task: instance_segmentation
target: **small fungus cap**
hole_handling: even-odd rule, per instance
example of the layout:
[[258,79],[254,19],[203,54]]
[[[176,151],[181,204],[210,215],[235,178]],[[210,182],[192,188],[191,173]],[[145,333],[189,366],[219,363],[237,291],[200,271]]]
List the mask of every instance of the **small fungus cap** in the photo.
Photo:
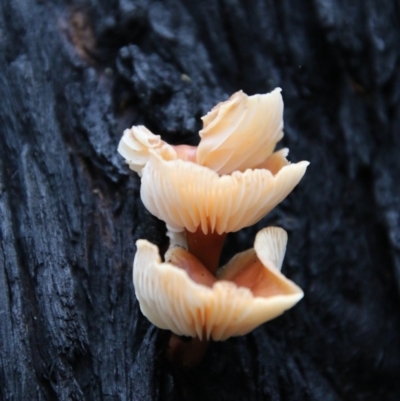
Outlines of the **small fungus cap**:
[[172,158],[176,157],[176,153],[172,147],[162,140],[160,136],[154,134],[145,127],[143,126],[134,126],[130,129],[126,129],[123,134],[118,147],[118,151],[125,159],[130,168],[141,176],[143,168],[148,161],[149,160],[150,150],[158,150]]
[[280,228],[270,227],[259,232],[256,237],[254,248],[236,255],[228,264],[221,269],[218,280],[210,287],[194,282],[184,270],[169,263],[162,263],[157,247],[146,240],[137,240],[137,251],[134,262],[133,277],[136,296],[139,301],[142,313],[157,327],[171,330],[174,334],[217,340],[224,340],[230,337],[246,334],[261,324],[278,316],[296,304],[303,296],[302,290],[279,271],[285,252],[287,237],[286,232]]
[[283,103],[280,87],[269,93],[260,95],[248,96],[242,91],[237,92],[230,97],[230,99],[215,106],[206,116],[202,117],[204,125],[199,134],[201,138],[197,153],[197,163],[208,167],[222,175],[237,171],[244,171],[249,168],[254,168],[272,154],[277,142],[283,138]]

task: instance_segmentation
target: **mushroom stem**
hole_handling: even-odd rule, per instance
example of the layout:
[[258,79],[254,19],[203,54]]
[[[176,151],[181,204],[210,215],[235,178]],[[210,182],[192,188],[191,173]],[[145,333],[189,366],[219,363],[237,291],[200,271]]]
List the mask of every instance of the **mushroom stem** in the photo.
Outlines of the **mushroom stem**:
[[201,362],[208,347],[208,341],[197,338],[184,337],[171,333],[171,336],[166,354],[167,358],[171,361],[185,368],[189,369],[194,368]]
[[188,251],[204,264],[204,266],[215,276],[219,265],[219,261],[223,245],[226,237],[226,233],[221,234],[221,235],[216,232],[204,234],[200,226],[194,233],[190,232],[186,229],[186,235],[188,247]]

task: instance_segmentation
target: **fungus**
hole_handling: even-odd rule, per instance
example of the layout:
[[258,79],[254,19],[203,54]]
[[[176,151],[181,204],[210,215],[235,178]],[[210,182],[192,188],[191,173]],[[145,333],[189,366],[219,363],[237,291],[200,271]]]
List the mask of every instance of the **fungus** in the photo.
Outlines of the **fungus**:
[[[185,229],[193,234],[199,227],[204,234],[216,232],[220,235],[227,232],[233,232],[252,225],[257,222],[269,212],[289,194],[302,178],[309,163],[305,161],[293,164],[289,164],[284,157],[286,150],[273,154],[273,158],[278,160],[266,159],[265,165],[271,164],[271,168],[275,170],[275,175],[267,168],[248,169],[244,172],[236,171],[229,175],[221,176],[216,172],[206,167],[190,162],[177,159],[167,159],[161,154],[157,152],[150,152],[150,158],[143,170],[141,193],[142,200],[148,210],[153,214],[166,222],[169,229],[174,232],[180,232]],[[283,167],[277,168],[279,164]]]
[[277,88],[269,94],[249,96],[240,91],[232,95],[230,99],[215,106],[206,116],[202,117],[204,125],[200,133],[201,141],[198,148],[197,155],[198,163],[222,174],[228,174],[234,171],[244,171],[249,168],[256,168],[258,164],[264,162],[269,155],[271,155],[277,143],[283,136],[283,102],[280,88]]
[[134,126],[130,129],[126,129],[123,134],[118,147],[118,151],[125,159],[131,170],[135,171],[140,176],[142,176],[142,170],[150,158],[150,153],[153,151],[159,151],[167,160],[177,158],[190,161],[195,160],[196,154],[196,148],[189,145],[172,146],[162,140],[160,136],[154,134],[144,126]]
[[167,262],[162,262],[157,247],[146,240],[138,240],[133,272],[135,292],[143,314],[157,327],[170,330],[177,335],[196,337],[201,340],[210,339],[221,341],[233,336],[246,334],[261,324],[278,316],[298,302],[303,296],[302,290],[295,284],[284,276],[280,271],[286,248],[287,236],[285,230],[275,227],[270,227],[260,231],[255,238],[254,248],[238,254],[219,270],[217,277],[213,277],[204,265],[183,248],[171,248],[166,255]]
[[[248,96],[241,91],[236,93],[227,101],[219,104],[203,117],[204,127],[200,133],[201,139],[198,148],[186,145],[172,146],[163,141],[144,127],[140,126],[125,130],[118,149],[132,169],[142,175],[141,197],[145,206],[153,215],[166,222],[169,236],[179,238],[180,244],[185,247],[184,237],[195,237],[194,244],[201,240],[202,234],[216,233],[222,237],[218,243],[222,248],[224,234],[252,225],[263,217],[289,194],[302,178],[309,163],[304,161],[290,165],[286,158],[289,149],[282,149],[272,154],[277,142],[283,137],[283,103],[279,87],[269,94]],[[216,251],[211,268],[215,271],[219,256]]]
[[[171,247],[165,256],[166,262],[162,263],[157,247],[144,240],[138,240],[134,266],[134,285],[142,312],[158,327],[171,330],[170,351],[173,355],[178,348],[182,350],[183,359],[194,361],[201,353],[208,339],[220,340],[247,333],[260,324],[277,316],[295,304],[303,295],[302,290],[281,274],[280,269],[286,245],[286,233],[277,227],[264,230],[257,235],[254,249],[238,254],[224,267],[218,270],[220,254],[227,233],[255,224],[288,195],[302,178],[309,163],[305,161],[293,164],[287,161],[288,149],[274,150],[278,141],[283,138],[283,103],[280,91],[279,87],[269,94],[249,96],[240,91],[216,106],[203,119],[203,128],[199,134],[201,138],[198,147],[183,145],[174,146],[168,144],[142,126],[125,130],[118,149],[131,168],[141,176],[141,197],[145,206],[153,215],[166,222]],[[194,337],[193,347],[183,347],[177,335]]]

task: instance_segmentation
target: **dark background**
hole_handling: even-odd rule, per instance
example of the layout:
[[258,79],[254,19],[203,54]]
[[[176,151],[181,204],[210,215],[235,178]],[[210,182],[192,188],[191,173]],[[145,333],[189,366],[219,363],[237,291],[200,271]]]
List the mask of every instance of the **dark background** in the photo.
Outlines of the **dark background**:
[[[195,0],[167,1],[87,0],[1,0],[0,7],[0,400],[145,400],[398,401],[400,397],[400,18],[400,1],[391,0]],[[145,238],[165,247],[165,226],[146,212],[139,198],[140,181],[115,151],[123,130],[133,124],[143,124],[172,143],[197,143],[202,115],[240,88],[250,95],[271,90],[278,86],[283,88],[285,135],[282,145],[290,148],[290,161],[308,160],[312,163],[298,188],[262,222],[229,237],[223,259],[251,246],[257,229],[272,224],[285,228],[290,235],[283,272],[304,289],[305,298],[294,308],[246,336],[211,345],[203,362],[193,371],[183,371],[164,360],[169,333],[155,328],[142,316],[134,295],[131,275],[136,239]]]

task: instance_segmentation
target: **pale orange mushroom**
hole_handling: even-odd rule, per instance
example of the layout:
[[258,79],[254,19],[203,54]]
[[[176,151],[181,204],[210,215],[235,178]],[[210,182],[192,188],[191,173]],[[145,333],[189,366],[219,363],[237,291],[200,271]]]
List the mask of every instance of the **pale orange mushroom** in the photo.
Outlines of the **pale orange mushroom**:
[[309,163],[304,161],[291,165],[287,160],[288,148],[273,153],[274,148],[283,135],[283,103],[279,88],[268,94],[248,96],[241,91],[236,93],[228,100],[217,105],[203,119],[204,126],[200,134],[201,139],[198,147],[184,145],[174,146],[168,144],[141,125],[124,131],[118,150],[132,169],[142,177],[141,197],[146,208],[153,214],[166,222],[170,244],[165,263],[161,262],[157,247],[144,240],[138,240],[134,266],[135,291],[142,311],[157,327],[169,329],[177,335],[196,337],[193,347],[182,346],[178,337],[171,336],[172,353],[179,349],[184,360],[195,360],[205,348],[204,339],[222,340],[231,336],[245,334],[260,324],[277,316],[295,304],[303,295],[302,290],[279,272],[286,244],[286,234],[282,229],[272,228],[261,231],[257,236],[254,249],[239,254],[217,272],[220,254],[226,234],[254,224],[269,212],[290,193],[302,178]]
[[[234,232],[256,223],[269,212],[289,194],[302,178],[309,163],[305,161],[289,165],[284,156],[284,151],[280,151],[275,154],[271,167],[277,173],[273,174],[269,169],[248,169],[244,172],[236,171],[229,175],[221,176],[209,168],[190,162],[177,159],[168,160],[158,152],[151,151],[149,160],[143,170],[141,190],[141,197],[144,204],[150,212],[167,223],[168,229],[174,232],[179,232],[185,229],[190,232],[195,232],[199,227],[204,234],[216,232],[220,235],[227,232]],[[277,169],[276,165],[283,165]],[[267,164],[268,160],[263,163]]]
[[197,152],[197,163],[210,168],[221,175],[230,173],[234,171],[244,171],[249,168],[255,168],[266,160],[272,153],[276,145],[283,137],[283,102],[280,88],[276,88],[273,92],[248,96],[241,91],[235,92],[230,99],[215,106],[206,116],[202,117],[204,127],[199,133],[201,140]]
[[[166,222],[169,235],[173,241],[178,238],[181,245],[185,245],[183,232],[192,244],[201,237],[201,233],[207,236],[211,233],[216,233],[221,236],[256,223],[288,195],[302,178],[309,163],[304,161],[291,165],[286,158],[289,150],[283,149],[273,153],[274,148],[283,135],[283,104],[280,87],[268,94],[249,96],[240,91],[232,95],[230,99],[217,105],[203,119],[204,126],[200,134],[201,139],[198,148],[186,145],[174,146],[168,144],[142,126],[135,127],[125,130],[118,149],[132,169],[142,176],[141,197],[147,209],[156,216]],[[190,238],[194,232],[196,237],[192,242]]]
[[143,314],[157,327],[170,330],[175,334],[203,339],[224,340],[230,337],[246,334],[261,324],[278,316],[296,304],[303,296],[302,290],[282,274],[280,270],[286,247],[287,236],[285,230],[275,227],[269,227],[259,232],[256,237],[254,248],[236,255],[226,266],[222,267],[217,278],[213,278],[206,268],[184,249],[170,250],[165,256],[178,265],[162,261],[157,247],[145,240],[138,240],[133,272],[135,292]]

